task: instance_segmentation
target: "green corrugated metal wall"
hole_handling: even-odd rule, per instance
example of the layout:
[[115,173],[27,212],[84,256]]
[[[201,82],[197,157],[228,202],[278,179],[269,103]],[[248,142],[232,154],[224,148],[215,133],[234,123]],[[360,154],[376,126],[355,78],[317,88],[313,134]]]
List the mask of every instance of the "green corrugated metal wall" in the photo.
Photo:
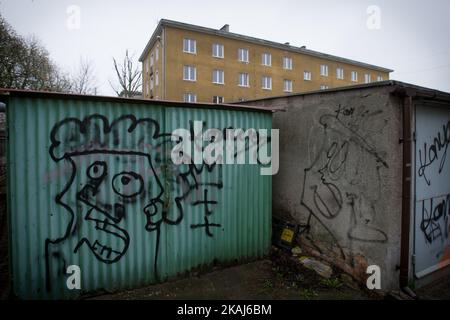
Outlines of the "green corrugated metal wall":
[[[271,227],[271,176],[261,176],[259,165],[175,166],[168,156],[173,145],[169,134],[176,128],[190,128],[190,121],[199,120],[204,121],[204,128],[238,128],[271,129],[272,117],[270,113],[247,110],[170,106],[151,102],[147,104],[122,101],[91,100],[71,98],[12,96],[7,99],[8,143],[8,185],[11,267],[14,294],[22,298],[71,298],[86,292],[131,288],[153,283],[215,261],[223,262],[260,257],[266,253],[270,245]],[[81,272],[81,290],[68,290],[66,284],[68,265],[79,265]]]

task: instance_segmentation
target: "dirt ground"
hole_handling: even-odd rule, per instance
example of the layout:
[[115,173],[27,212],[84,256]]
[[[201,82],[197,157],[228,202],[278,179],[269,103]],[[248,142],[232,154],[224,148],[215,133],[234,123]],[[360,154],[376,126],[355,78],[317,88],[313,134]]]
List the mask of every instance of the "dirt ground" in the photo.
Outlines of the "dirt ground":
[[[0,299],[6,299],[9,289],[9,272],[8,265],[9,261],[8,252],[8,231],[7,222],[6,199],[6,194],[0,192]],[[3,187],[0,182],[0,189]],[[0,174],[0,180],[3,178]]]
[[420,299],[429,300],[450,300],[450,276],[448,276],[424,287],[417,289],[416,293]]
[[380,299],[380,297],[372,294],[361,288],[349,278],[340,274],[335,269],[332,277],[326,280],[310,270],[305,268],[298,263],[288,254],[276,250],[266,259],[237,266],[222,269],[184,279],[164,283],[133,290],[93,297],[93,299],[204,299],[291,299],[299,300],[320,299]]
[[[195,273],[189,277],[136,289],[114,293],[85,296],[80,299],[113,300],[179,299],[188,300],[196,299],[225,300],[229,299],[238,300],[246,299],[263,300],[271,299],[278,300],[368,300],[408,298],[407,296],[398,294],[383,296],[374,293],[360,286],[347,275],[343,274],[335,268],[330,279],[323,278],[314,272],[302,266],[292,254],[283,250],[275,249],[264,259],[230,267],[215,267],[211,272]],[[441,299],[450,300],[450,276],[415,291],[419,299]],[[0,289],[5,289],[0,299],[7,299],[7,286],[5,281],[0,281]]]

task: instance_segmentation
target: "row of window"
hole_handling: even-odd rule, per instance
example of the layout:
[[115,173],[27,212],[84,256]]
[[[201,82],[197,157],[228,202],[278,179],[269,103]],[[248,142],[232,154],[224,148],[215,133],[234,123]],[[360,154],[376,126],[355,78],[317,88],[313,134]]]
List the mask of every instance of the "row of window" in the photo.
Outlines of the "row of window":
[[[158,43],[155,49],[150,55],[150,59],[146,61],[145,66],[145,67],[147,74],[154,65],[159,59],[159,45]],[[150,91],[154,89],[154,87],[159,85],[159,72],[157,69],[154,74],[151,74],[149,81],[149,85],[145,87],[145,92],[147,95],[151,95]]]
[[146,65],[146,72],[149,72],[149,67],[152,67],[154,64],[156,59],[157,62],[159,59],[159,45],[158,43],[154,51],[150,55],[150,60],[147,60]]
[[[183,80],[188,81],[197,81],[197,72],[196,67],[192,66],[185,65],[183,68]],[[217,84],[225,84],[224,70],[220,69],[214,69],[212,73],[212,83]],[[238,86],[245,87],[250,87],[250,77],[249,73],[239,73],[237,81]],[[272,77],[268,76],[262,76],[262,88],[270,90],[272,87]],[[284,91],[288,92],[292,92],[292,80],[284,79]],[[304,75],[304,80],[311,81],[311,72],[305,70]],[[370,84],[371,80],[371,74],[365,74],[365,82]],[[351,75],[357,80],[357,72]],[[378,77],[376,81],[382,81],[382,77]]]
[[[196,46],[196,40],[184,38],[183,41],[183,52],[188,53],[195,54],[197,53]],[[216,43],[212,44],[212,56],[216,58],[224,58],[224,45]],[[249,49],[243,48],[238,48],[238,61],[240,62],[249,63]],[[262,53],[261,58],[261,64],[267,66],[272,66],[272,57],[270,53]],[[283,57],[283,68],[288,70],[292,70],[292,58],[288,57]]]
[[[195,93],[191,92],[187,92],[183,94],[183,101],[193,103],[197,102],[197,96]],[[213,96],[212,98],[212,102],[218,104],[225,103],[225,100],[223,96]],[[288,80],[285,80],[285,89],[290,86],[291,92],[292,90],[292,81]],[[326,85],[321,85],[319,89],[323,90],[330,88]],[[239,98],[240,103],[246,100],[243,98]]]
[[[183,41],[183,52],[188,53],[195,54],[197,53],[196,48],[196,40],[184,38]],[[216,43],[212,44],[212,56],[216,58],[224,58],[224,45]],[[249,63],[249,49],[239,48],[238,51],[238,61],[240,62]],[[261,64],[265,66],[272,66],[272,57],[270,53],[262,53],[261,58]],[[288,57],[283,57],[283,68],[288,70],[292,70],[292,58]]]
[[[321,76],[325,76],[327,77],[329,75],[328,70],[328,66],[326,65],[321,65],[320,68],[320,74]],[[336,78],[339,79],[344,79],[344,69],[340,67],[339,67],[337,68],[336,69]],[[351,81],[353,82],[357,82],[358,80],[358,72],[356,71],[351,71]],[[365,83],[369,83],[372,81],[370,73],[365,73],[364,76],[364,81]],[[309,71],[305,71],[305,77],[304,75],[305,80],[311,80],[311,76],[310,72]],[[383,77],[380,75],[377,76],[377,81],[383,81]],[[309,73],[309,75],[306,75],[306,73]]]
[[[197,102],[197,97],[196,93],[188,92],[183,94],[183,101],[186,102]],[[262,81],[263,89],[271,89],[272,85],[272,79],[269,77],[263,77]],[[284,84],[283,86],[284,92],[292,92],[292,81],[290,80],[284,80]],[[222,96],[213,96],[213,103],[224,103],[224,97]],[[329,89],[329,85],[321,85],[319,89],[324,90]],[[240,99],[240,101],[245,101],[242,99]]]
[[[184,38],[183,41],[183,52],[188,53],[195,54],[197,53],[196,44],[196,40],[192,39]],[[216,58],[224,58],[224,45],[216,43],[212,44],[212,56]],[[249,61],[249,49],[239,48],[238,51],[238,61],[248,63]],[[272,55],[266,52],[261,54],[261,64],[265,66],[272,66]],[[283,69],[288,70],[293,70],[293,62],[292,58],[288,57],[283,57],[282,62]],[[329,77],[329,66],[323,63],[320,67],[320,76]],[[344,70],[341,66],[336,69],[336,79],[344,79]],[[356,82],[358,81],[358,71],[351,71],[351,81]],[[311,80],[311,71],[304,71],[304,80]],[[364,74],[365,83],[371,82],[371,74]],[[377,76],[377,81],[383,81],[382,76]]]
[[[191,92],[186,92],[188,93],[184,93],[183,97],[183,101],[186,102],[190,102],[194,103],[197,102],[197,96],[196,94]],[[223,96],[213,96],[212,101],[212,102],[217,104],[224,103],[225,101]],[[239,99],[242,101],[243,101],[243,99]]]
[[149,86],[144,89],[146,89],[146,93],[149,94],[148,89],[153,90],[154,86],[158,86],[159,84],[159,73],[157,69],[155,73],[155,74],[150,76],[149,82]]
[[[191,92],[187,92],[183,94],[183,101],[186,102],[194,103],[197,102],[197,96],[195,93]],[[213,96],[212,98],[212,102],[218,104],[225,103],[225,100],[223,96]],[[328,89],[329,87],[325,85],[321,85],[320,88],[322,90]],[[239,98],[240,103],[246,100],[243,98]]]

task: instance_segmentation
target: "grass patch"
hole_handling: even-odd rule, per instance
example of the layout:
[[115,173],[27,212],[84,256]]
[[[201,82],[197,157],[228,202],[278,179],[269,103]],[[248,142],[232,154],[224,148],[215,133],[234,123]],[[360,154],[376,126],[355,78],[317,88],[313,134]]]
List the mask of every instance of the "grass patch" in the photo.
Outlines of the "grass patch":
[[318,295],[314,290],[310,289],[303,289],[301,293],[301,297],[306,300],[310,300],[318,296]]
[[320,281],[320,284],[328,288],[334,289],[338,289],[343,286],[343,282],[340,279],[336,278],[328,278],[330,279],[325,278]]
[[272,289],[274,287],[273,282],[269,279],[268,279],[264,281],[263,286],[266,289]]

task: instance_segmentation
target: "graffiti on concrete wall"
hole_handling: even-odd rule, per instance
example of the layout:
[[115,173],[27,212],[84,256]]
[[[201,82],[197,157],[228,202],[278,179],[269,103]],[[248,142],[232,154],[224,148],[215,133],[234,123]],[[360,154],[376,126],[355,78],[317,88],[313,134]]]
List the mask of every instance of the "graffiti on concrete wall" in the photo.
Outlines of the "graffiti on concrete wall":
[[[304,169],[304,175],[301,199],[301,205],[309,211],[308,226],[314,219],[331,235],[338,247],[341,246],[333,230],[333,225],[338,218],[343,224],[348,226],[347,237],[351,240],[366,242],[386,242],[388,239],[386,234],[377,223],[377,203],[380,199],[381,183],[381,170],[389,168],[384,154],[375,148],[373,138],[382,133],[388,121],[381,118],[382,110],[374,109],[363,106],[357,108],[340,105],[332,112],[318,110],[318,126],[313,126],[309,138],[309,153],[310,165]],[[345,257],[342,247],[341,254]]]
[[[223,186],[222,177],[222,169],[220,165],[203,163],[168,167],[164,159],[164,149],[170,142],[170,133],[161,132],[159,122],[150,118],[138,119],[132,115],[124,115],[111,121],[107,117],[95,114],[82,119],[74,118],[67,118],[55,124],[50,133],[51,145],[49,151],[50,157],[57,163],[63,163],[71,169],[68,180],[55,196],[54,200],[59,207],[64,209],[63,214],[69,216],[67,226],[64,233],[58,237],[46,239],[45,248],[47,280],[47,289],[51,290],[51,263],[53,259],[60,273],[65,269],[64,251],[69,250],[75,254],[86,248],[99,263],[110,264],[118,262],[134,244],[131,241],[131,230],[127,230],[125,220],[137,218],[133,215],[142,215],[145,221],[142,226],[147,232],[155,234],[154,274],[158,276],[157,268],[162,226],[176,226],[183,220],[185,207],[192,206],[199,209],[198,222],[190,224],[191,230],[203,230],[209,238],[214,236],[213,229],[221,227],[220,222],[214,220],[214,207],[219,202],[210,196],[212,189],[220,190]],[[175,194],[172,183],[176,184],[182,191]],[[169,210],[172,201],[175,205],[173,210]],[[172,199],[168,195],[174,194]]]

